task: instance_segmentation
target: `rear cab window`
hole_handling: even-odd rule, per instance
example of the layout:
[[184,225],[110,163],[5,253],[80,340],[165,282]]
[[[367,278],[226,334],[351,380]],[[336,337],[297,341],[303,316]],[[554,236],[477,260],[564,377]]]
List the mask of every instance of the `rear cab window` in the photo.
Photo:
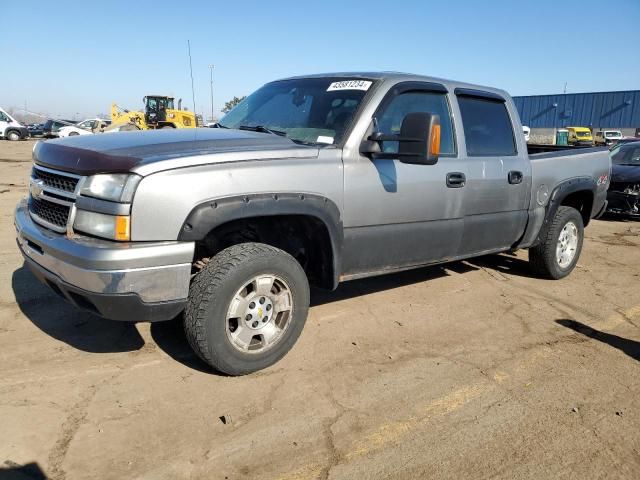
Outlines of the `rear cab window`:
[[482,96],[482,92],[478,92],[478,96],[466,93],[461,93],[457,96],[466,143],[468,156],[516,156],[517,152],[512,122],[504,100],[496,95],[487,93],[486,96]]

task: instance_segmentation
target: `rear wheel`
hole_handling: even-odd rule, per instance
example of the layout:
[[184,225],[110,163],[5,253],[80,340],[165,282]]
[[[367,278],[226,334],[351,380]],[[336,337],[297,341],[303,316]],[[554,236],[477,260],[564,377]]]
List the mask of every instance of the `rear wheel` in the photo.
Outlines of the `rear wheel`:
[[71,132],[67,135],[70,136],[76,136],[80,134],[77,132]]
[[190,344],[198,356],[218,371],[231,375],[242,375],[266,368],[281,359],[292,347],[298,338],[306,320],[309,302],[309,287],[305,272],[294,258],[282,250],[261,243],[243,243],[228,248],[215,255],[211,260],[193,280],[185,313],[185,332]]
[[529,261],[534,272],[543,277],[553,279],[559,279],[565,277],[575,268],[581,252],[584,235],[584,228],[582,216],[576,209],[566,206],[560,206],[557,211],[552,222],[540,244],[529,250]]

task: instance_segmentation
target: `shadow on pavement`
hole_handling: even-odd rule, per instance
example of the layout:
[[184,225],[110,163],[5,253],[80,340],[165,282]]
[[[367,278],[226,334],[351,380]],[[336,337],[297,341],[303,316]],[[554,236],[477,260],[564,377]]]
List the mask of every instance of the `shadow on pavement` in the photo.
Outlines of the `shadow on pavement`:
[[640,361],[640,342],[628,339],[611,334],[606,333],[595,329],[575,320],[567,319],[560,319],[555,322],[565,327],[573,330],[583,335],[607,344],[623,352],[635,360]]
[[477,268],[462,262],[453,262],[450,263],[425,267],[356,280],[341,283],[335,291],[329,291],[317,289],[312,289],[311,294],[311,306],[318,306],[359,296],[379,292],[448,276],[447,269],[459,273],[465,273],[471,271],[477,270]]
[[538,278],[531,269],[528,261],[518,258],[512,254],[505,253],[501,254],[489,255],[472,258],[465,260],[466,263],[473,265],[479,268],[489,268],[505,274],[533,278]]
[[24,265],[12,273],[12,286],[17,305],[25,316],[37,327],[50,336],[82,351],[94,353],[106,353],[134,351],[143,347],[144,341],[133,323],[118,322],[102,319],[90,313],[82,311],[67,303],[39,281],[32,275],[27,266]]
[[150,332],[153,339],[157,346],[174,360],[192,369],[202,372],[215,374],[223,376],[225,375],[214,370],[197,356],[190,347],[183,328],[182,316],[170,321],[151,323],[150,328]]
[[48,478],[38,464],[34,462],[24,465],[20,465],[10,461],[5,461],[3,465],[0,465],[0,480],[47,480]]

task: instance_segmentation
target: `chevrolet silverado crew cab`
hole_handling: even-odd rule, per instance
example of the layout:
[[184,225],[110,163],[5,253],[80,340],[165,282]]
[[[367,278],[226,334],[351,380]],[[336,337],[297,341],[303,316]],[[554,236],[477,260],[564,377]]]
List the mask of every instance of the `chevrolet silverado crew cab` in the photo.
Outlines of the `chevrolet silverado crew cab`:
[[611,165],[607,149],[548,151],[529,156],[516,108],[510,96],[502,90],[428,77],[390,73],[351,73],[295,77],[268,83],[240,103],[213,128],[131,132],[39,142],[34,148],[29,197],[18,204],[15,216],[18,242],[28,268],[57,294],[77,306],[109,319],[129,321],[161,321],[182,316],[187,338],[198,356],[217,370],[236,376],[271,366],[290,350],[302,331],[309,305],[309,285],[333,290],[344,281],[492,253],[528,249],[532,270],[544,278],[559,279],[571,273],[580,255],[586,224],[604,210]]

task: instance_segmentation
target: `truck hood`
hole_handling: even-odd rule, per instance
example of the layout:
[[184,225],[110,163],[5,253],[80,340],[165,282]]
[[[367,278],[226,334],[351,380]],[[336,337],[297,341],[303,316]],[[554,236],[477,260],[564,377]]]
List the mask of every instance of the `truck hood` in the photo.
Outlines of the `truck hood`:
[[72,137],[36,143],[33,153],[33,160],[40,165],[81,175],[90,175],[100,173],[116,173],[133,172],[145,175],[166,169],[228,161],[315,157],[319,154],[317,147],[299,145],[287,138],[271,134],[240,130],[199,128],[197,129],[164,129],[160,130],[110,133]]
[[637,166],[633,165],[618,165],[614,164],[612,167],[611,181],[617,183],[633,183],[637,182],[640,183],[640,165]]

